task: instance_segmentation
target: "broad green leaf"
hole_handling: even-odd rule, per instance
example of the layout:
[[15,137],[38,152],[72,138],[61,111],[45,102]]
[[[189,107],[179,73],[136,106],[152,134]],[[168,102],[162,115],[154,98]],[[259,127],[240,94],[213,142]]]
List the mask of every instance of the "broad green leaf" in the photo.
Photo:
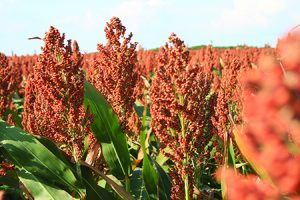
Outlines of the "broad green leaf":
[[145,186],[149,195],[150,199],[158,199],[158,175],[156,171],[152,165],[148,154],[145,154],[143,161],[143,177],[145,184]]
[[149,197],[146,189],[145,186],[142,174],[142,169],[140,168],[135,168],[135,169],[132,174],[131,179],[131,192],[133,196],[136,200],[142,200],[149,199]]
[[[112,200],[116,198],[110,193],[103,188],[97,185],[90,171],[87,167],[82,166],[81,168],[83,184],[85,185],[86,189],[86,199],[104,199],[102,200],[110,199]],[[72,168],[76,168],[67,160],[63,154],[54,143],[50,140],[46,138],[39,136],[34,136],[45,146],[55,155],[63,161]]]
[[50,151],[57,157],[71,168],[73,167],[70,164],[70,163],[63,154],[61,150],[56,146],[56,144],[47,138],[41,136],[35,135],[33,136],[41,143]]
[[94,86],[89,83],[90,82],[85,81],[85,91],[84,104],[85,108],[89,107],[91,113],[94,114],[94,121],[92,125],[93,134],[97,139],[101,145],[104,158],[109,167],[112,174],[119,179],[124,179],[130,175],[132,170],[126,137],[122,131],[120,126],[119,121],[116,115],[113,111],[111,107],[102,95],[98,91]]
[[157,170],[159,177],[159,199],[162,200],[169,200],[171,196],[171,190],[172,186],[171,181],[169,177],[165,171],[163,169],[156,161],[152,160],[153,165],[154,165],[156,170]]
[[158,183],[159,179],[157,171],[154,168],[150,160],[151,159],[149,155],[147,153],[145,145],[147,134],[147,130],[143,130],[141,136],[141,145],[144,153],[143,164],[143,171],[142,173],[145,185],[146,188],[150,199],[158,199]]
[[61,189],[50,184],[49,183],[48,181],[41,178],[30,173],[23,168],[19,168],[18,170],[17,168],[17,173],[20,178],[20,180],[24,185],[30,193],[35,200],[46,200],[44,199],[51,200],[58,200],[62,199],[66,200],[71,199],[69,200],[74,199],[72,196],[65,191]]
[[[22,168],[30,173],[35,176],[47,181],[49,184],[54,185],[67,190],[73,193],[78,196],[83,197],[85,196],[85,189],[82,183],[78,181],[78,180],[72,171],[66,163],[57,157],[50,151],[32,135],[27,133],[19,128],[11,126],[8,126],[5,122],[1,120],[0,123],[0,143],[3,148],[5,152],[9,157],[9,161],[14,164],[18,167]],[[18,178],[24,178],[23,176]]]
[[[142,149],[144,153],[143,164],[143,175],[144,183],[148,193],[150,199],[162,199],[162,200],[166,199],[170,199],[171,193],[171,186],[172,188],[171,182],[169,177],[161,166],[147,154],[146,145],[146,140],[148,133],[148,132],[145,128],[142,132],[141,137],[141,143]],[[166,157],[162,157],[162,161],[166,159]]]

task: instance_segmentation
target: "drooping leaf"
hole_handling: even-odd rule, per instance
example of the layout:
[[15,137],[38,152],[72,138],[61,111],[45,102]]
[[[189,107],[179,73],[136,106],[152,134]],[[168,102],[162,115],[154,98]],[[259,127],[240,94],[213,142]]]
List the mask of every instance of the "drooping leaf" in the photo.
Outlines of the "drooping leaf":
[[33,136],[41,143],[50,151],[57,157],[71,168],[70,162],[68,161],[60,149],[56,146],[54,142],[53,142],[47,138],[41,136],[35,135]]
[[132,170],[126,137],[122,131],[120,125],[119,121],[116,115],[113,111],[111,107],[102,95],[98,91],[94,86],[89,83],[90,82],[85,81],[85,91],[84,104],[85,108],[89,107],[91,113],[94,114],[94,121],[92,125],[93,134],[101,144],[103,154],[104,158],[110,169],[111,173],[119,179],[124,179],[130,175]]
[[[25,170],[31,174],[36,177],[40,177],[42,180],[46,180],[49,184],[67,190],[67,191],[75,194],[75,196],[84,197],[85,195],[85,189],[83,184],[78,180],[76,176],[70,168],[66,163],[56,156],[41,143],[33,136],[29,134],[17,127],[9,126],[5,122],[1,120],[0,123],[0,143],[9,159],[9,161],[21,169]],[[20,174],[18,178],[27,178],[21,176],[25,174]]]
[[20,180],[35,200],[45,200],[43,199],[52,200],[58,200],[62,199],[66,200],[70,199],[71,200],[75,198],[73,197],[64,190],[61,189],[50,184],[45,180],[39,177],[34,175],[27,171],[23,168],[18,168],[17,173],[20,178]]

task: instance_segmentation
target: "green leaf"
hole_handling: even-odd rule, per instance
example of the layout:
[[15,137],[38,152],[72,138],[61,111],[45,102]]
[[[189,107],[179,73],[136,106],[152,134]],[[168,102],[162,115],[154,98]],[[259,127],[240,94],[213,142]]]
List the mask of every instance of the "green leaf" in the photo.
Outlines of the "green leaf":
[[171,195],[171,189],[172,185],[169,177],[167,174],[160,165],[147,154],[146,146],[145,145],[146,143],[147,131],[145,128],[142,132],[141,137],[141,144],[143,151],[144,155],[143,162],[143,177],[145,185],[146,188],[150,199],[162,199],[162,200],[166,199],[166,200],[170,199]]
[[171,196],[171,190],[172,186],[171,181],[169,177],[165,171],[163,169],[156,161],[152,160],[152,162],[154,165],[156,170],[157,170],[159,177],[159,199],[162,200],[169,200]]
[[149,197],[146,189],[145,186],[142,174],[142,169],[140,168],[135,168],[135,169],[132,174],[131,179],[131,189],[133,197],[137,200],[142,200],[149,199]]
[[[161,166],[163,166],[165,163],[169,158],[165,156],[162,152],[159,152],[159,153],[156,158],[156,162]],[[166,147],[165,150],[166,152],[170,152],[168,147]]]
[[119,121],[116,115],[113,111],[111,107],[105,99],[97,90],[94,86],[89,83],[90,82],[85,81],[85,91],[84,104],[85,108],[89,107],[91,113],[94,114],[94,121],[92,125],[93,134],[97,139],[101,145],[104,158],[109,167],[112,174],[119,179],[124,179],[130,175],[132,171],[131,166],[130,158],[125,134],[122,131],[120,126]]
[[152,165],[150,161],[150,157],[148,154],[144,154],[143,165],[143,177],[145,184],[145,186],[149,195],[150,199],[158,199],[158,175],[156,171]]
[[80,164],[83,166],[87,167],[92,170],[93,170],[93,172],[101,176],[110,187],[121,197],[125,200],[133,200],[133,197],[126,191],[125,191],[123,187],[119,185],[113,180],[109,177],[100,171],[96,168],[90,165],[83,161],[80,161]]
[[35,135],[33,136],[41,143],[50,151],[57,157],[71,168],[73,167],[70,164],[70,163],[63,154],[61,150],[56,146],[56,144],[47,138],[41,136]]
[[[223,173],[224,175],[224,171],[222,171],[221,174],[221,193],[222,199],[226,199],[225,200],[227,199],[227,194],[226,196],[227,192],[227,187],[225,179]],[[225,170],[225,168],[221,169],[224,170]]]
[[102,200],[112,200],[116,199],[111,192],[108,191],[97,184],[91,172],[87,167],[83,166],[81,166],[82,176],[83,174],[83,180],[86,186],[86,191],[87,193],[86,200],[95,200],[93,199]]
[[236,168],[235,154],[232,140],[230,137],[229,141],[228,150],[228,165],[232,166],[235,170]]
[[20,128],[23,128],[22,124],[22,120],[20,116],[15,112],[13,110],[7,109],[4,114],[4,120],[7,120],[9,114],[11,114],[13,118],[13,122],[15,122],[16,126]]
[[141,144],[143,151],[144,155],[143,162],[143,171],[142,173],[145,185],[146,188],[150,199],[158,199],[158,179],[159,179],[157,171],[154,168],[150,160],[151,159],[146,150],[145,143],[147,134],[147,130],[143,130],[141,136]]
[[20,180],[28,190],[35,200],[45,200],[43,199],[52,200],[58,200],[63,199],[65,200],[70,199],[74,199],[72,196],[65,191],[55,186],[50,184],[45,180],[39,177],[32,174],[23,168],[18,168],[17,173],[20,178]]
[[[85,197],[85,189],[82,183],[78,181],[78,180],[68,165],[63,161],[57,157],[33,136],[20,129],[16,127],[8,126],[4,121],[0,120],[0,143],[9,159],[10,162],[16,165],[16,166],[25,170],[34,176],[46,180],[49,184],[57,186],[75,194],[81,197]],[[18,178],[27,178],[21,176],[25,174],[19,174],[22,175]]]
[[[134,107],[134,109],[138,116],[141,118],[143,117],[145,106],[140,104],[140,105],[135,104]],[[151,116],[149,108],[148,107],[146,112],[147,113],[145,113],[147,117],[150,117]]]
[[135,103],[134,108],[136,112],[139,117],[143,117],[144,107],[143,105],[136,105]]

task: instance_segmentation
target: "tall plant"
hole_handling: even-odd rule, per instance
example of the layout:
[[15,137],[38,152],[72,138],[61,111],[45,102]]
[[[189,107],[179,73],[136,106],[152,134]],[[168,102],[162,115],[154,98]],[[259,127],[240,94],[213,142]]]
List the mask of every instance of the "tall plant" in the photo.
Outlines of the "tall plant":
[[56,142],[58,146],[66,152],[69,156],[73,156],[77,161],[81,156],[84,145],[84,139],[90,132],[91,115],[85,113],[83,106],[84,90],[84,76],[81,63],[82,59],[76,40],[74,41],[72,49],[70,40],[64,45],[65,36],[60,34],[58,30],[51,26],[50,29],[46,34],[44,39],[45,45],[42,49],[42,54],[40,55],[26,86],[23,119],[22,123],[25,130],[35,135],[40,135],[48,138]]
[[88,70],[87,78],[98,90],[102,94],[112,107],[119,119],[123,130],[130,135],[139,133],[140,126],[138,117],[135,112],[134,106],[137,96],[135,89],[139,75],[137,69],[137,56],[136,49],[137,43],[131,43],[132,33],[130,33],[126,38],[126,29],[119,18],[113,17],[107,24],[104,31],[105,31],[107,41],[106,45],[98,44],[98,53],[94,63]]
[[242,153],[256,172],[257,175],[242,176],[234,172],[230,169],[223,169],[221,177],[226,187],[226,198],[231,199],[299,199],[300,195],[300,149],[299,130],[300,124],[299,111],[300,100],[299,96],[300,90],[300,50],[300,34],[292,32],[278,43],[277,50],[278,59],[271,57],[265,57],[260,64],[258,70],[252,72],[245,77],[246,86],[245,93],[245,104],[244,115],[245,123],[243,127],[236,127],[235,132],[235,138],[238,146]]
[[183,42],[173,33],[169,38],[169,43],[162,47],[158,56],[158,65],[155,72],[155,77],[152,82],[150,90],[152,126],[154,132],[161,142],[161,150],[173,163],[170,169],[170,173],[173,185],[172,192],[172,199],[191,199],[193,192],[193,185],[195,181],[195,165],[199,165],[201,161],[196,163],[193,161],[201,159],[204,153],[204,147],[212,137],[211,128],[212,128],[210,118],[213,112],[211,105],[212,99],[206,97],[210,94],[211,82],[207,78],[201,67],[189,65],[189,52]]

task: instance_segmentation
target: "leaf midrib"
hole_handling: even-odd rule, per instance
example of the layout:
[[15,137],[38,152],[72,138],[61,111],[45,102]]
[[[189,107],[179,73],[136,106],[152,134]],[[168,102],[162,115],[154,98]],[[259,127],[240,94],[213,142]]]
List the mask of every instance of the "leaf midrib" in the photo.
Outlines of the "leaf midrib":
[[[67,181],[63,179],[59,176],[54,173],[49,167],[42,162],[41,161],[36,155],[35,153],[30,150],[31,149],[26,148],[26,146],[21,143],[19,143],[20,145],[21,146],[31,153],[42,165],[43,166],[47,169],[54,175],[56,176],[54,177],[58,177],[58,179],[65,183],[72,188],[76,190],[75,191],[79,192],[80,195],[81,193],[81,191],[74,187],[73,186],[72,184]],[[2,134],[6,139],[6,140],[10,140],[10,138],[6,136],[8,135]],[[11,139],[18,139],[13,137],[13,134],[9,134],[12,135]],[[27,167],[22,167],[25,169],[30,172],[31,171],[26,168]],[[55,156],[52,152],[49,151],[49,154],[51,154]],[[11,154],[10,155],[15,158],[13,159],[16,161],[15,157]],[[19,162],[18,161],[17,163],[21,166]],[[2,129],[3,131],[3,128],[0,129],[0,130]],[[40,144],[43,146],[41,143]]]

